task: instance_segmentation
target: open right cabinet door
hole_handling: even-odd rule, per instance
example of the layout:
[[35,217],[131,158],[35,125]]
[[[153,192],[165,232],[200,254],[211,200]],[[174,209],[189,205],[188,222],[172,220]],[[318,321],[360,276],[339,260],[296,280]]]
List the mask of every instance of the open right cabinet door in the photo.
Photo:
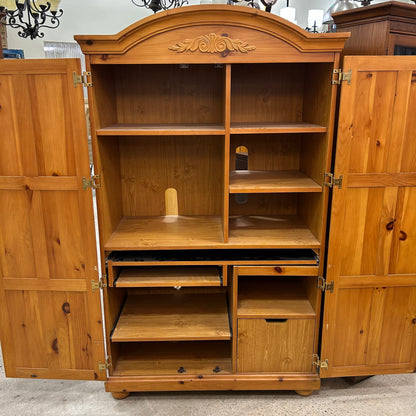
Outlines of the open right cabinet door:
[[344,72],[351,70],[351,83],[343,80],[335,162],[335,178],[342,176],[342,187],[334,186],[328,250],[327,282],[334,282],[334,292],[326,291],[322,332],[321,361],[328,360],[328,369],[321,370],[321,377],[356,376],[408,372],[414,372],[416,359],[416,57],[379,57],[355,56],[344,58]]

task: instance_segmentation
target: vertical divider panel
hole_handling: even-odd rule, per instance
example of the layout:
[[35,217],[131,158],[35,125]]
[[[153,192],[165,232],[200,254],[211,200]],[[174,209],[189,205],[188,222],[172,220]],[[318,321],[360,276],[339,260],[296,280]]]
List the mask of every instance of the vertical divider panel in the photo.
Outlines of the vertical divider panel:
[[224,148],[224,174],[223,215],[223,237],[224,243],[228,243],[229,229],[229,175],[230,167],[229,169],[230,153],[230,124],[231,102],[231,65],[227,63],[225,72],[224,95],[224,125],[225,129]]
[[238,267],[234,266],[233,269],[232,281],[231,290],[232,290],[231,295],[231,311],[232,333],[232,369],[235,374],[237,370],[237,318],[238,286]]

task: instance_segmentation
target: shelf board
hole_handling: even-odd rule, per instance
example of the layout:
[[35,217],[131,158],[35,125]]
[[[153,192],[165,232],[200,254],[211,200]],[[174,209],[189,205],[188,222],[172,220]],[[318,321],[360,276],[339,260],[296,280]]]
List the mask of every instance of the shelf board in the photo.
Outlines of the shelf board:
[[117,124],[96,130],[97,136],[142,136],[185,135],[225,135],[225,127],[221,124]]
[[199,294],[189,294],[178,292],[171,294],[160,294],[132,295],[128,296],[115,328],[111,336],[112,342],[161,341],[220,340],[231,339],[226,298],[225,293]]
[[253,279],[248,278],[243,280],[239,279],[237,317],[240,318],[259,318],[282,319],[307,318],[315,318],[316,314],[302,287],[297,280],[288,278],[284,280],[279,279],[277,280],[269,279],[265,281],[259,278]]
[[200,248],[211,248],[221,245],[223,240],[221,217],[211,216],[161,216],[159,217],[124,217],[119,224],[117,228],[106,242],[105,246],[105,250],[109,251],[114,250],[131,250],[159,248],[166,247],[179,249]]
[[301,192],[305,193],[314,192],[322,192],[322,186],[303,173],[295,170],[279,171],[262,171],[239,170],[230,172],[230,178],[229,193],[290,193]]
[[229,246],[256,248],[320,248],[320,243],[306,225],[296,216],[240,216],[236,217],[230,217],[229,224]]
[[221,286],[220,273],[219,267],[211,266],[200,267],[196,266],[188,266],[186,267],[174,266],[148,267],[123,267],[117,280],[115,281],[114,286],[126,288],[131,287],[152,287],[199,286]]
[[[113,371],[113,376],[167,375],[169,374],[174,375],[204,374],[208,375],[223,374],[227,374],[232,372],[231,356],[231,347],[229,341],[202,341],[192,342],[189,341],[185,342],[178,342],[172,343],[168,342],[128,343],[121,344],[118,358]],[[178,373],[179,367],[183,367],[187,371],[184,373]],[[221,371],[219,373],[212,371],[218,366]]]
[[232,122],[230,130],[231,134],[250,134],[283,133],[324,133],[328,130],[326,127],[314,124],[302,122],[279,122],[259,123],[237,122]]

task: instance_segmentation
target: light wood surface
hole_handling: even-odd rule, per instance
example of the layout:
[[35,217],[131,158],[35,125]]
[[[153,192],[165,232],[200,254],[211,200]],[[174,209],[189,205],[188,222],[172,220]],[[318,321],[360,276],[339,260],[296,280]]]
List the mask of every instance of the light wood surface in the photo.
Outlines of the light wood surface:
[[225,129],[223,125],[219,124],[175,124],[160,124],[117,124],[108,126],[97,130],[96,132],[97,136],[161,136],[166,135],[170,136],[174,135],[178,135],[182,136],[187,135],[225,135]]
[[221,217],[213,217],[169,216],[162,217],[127,217],[123,218],[117,228],[105,244],[105,250],[130,250],[152,248],[170,247],[175,248],[204,247],[212,247],[219,246],[222,240],[221,221]]
[[221,286],[219,267],[210,266],[204,267],[190,266],[186,267],[174,266],[164,266],[162,267],[126,267],[121,270],[120,274],[115,283],[115,287],[163,287],[186,286]]
[[210,391],[227,390],[237,391],[252,390],[315,390],[320,388],[320,379],[317,374],[309,373],[294,374],[292,373],[272,373],[254,374],[209,375],[204,375],[202,378],[198,376],[161,376],[111,377],[105,384],[106,391],[110,392],[115,391],[180,391],[202,391],[206,390]]
[[303,372],[308,373],[312,371],[312,361],[313,339],[315,323],[314,319],[290,319],[283,321],[277,321],[262,319],[238,319],[238,344],[237,367],[237,372],[294,372],[299,373]]
[[415,87],[413,82],[416,59],[412,57],[345,57],[344,66],[352,69],[352,84],[343,86],[335,166],[335,176],[344,175],[343,189],[334,189],[329,241],[327,280],[333,281],[335,290],[325,296],[321,359],[328,359],[332,365],[320,374],[325,377],[379,374],[413,371],[416,365],[415,343],[416,339],[414,320],[416,316],[415,290],[416,264],[413,257],[415,220],[414,211],[408,208],[414,204],[413,176],[416,166],[413,151],[414,133],[408,128],[414,124],[412,115],[415,110]]
[[194,342],[186,341],[188,342],[131,343],[123,345],[113,373],[114,376],[167,375],[182,375],[203,374],[213,375],[227,374],[231,373],[231,354],[230,343],[226,341],[212,341],[206,342],[202,341]]
[[104,380],[106,375],[98,370],[98,362],[104,360],[104,349],[100,295],[91,291],[91,280],[98,280],[96,249],[91,190],[82,190],[82,177],[90,178],[83,94],[81,89],[73,86],[73,73],[81,71],[79,60],[57,60],[22,60],[18,63],[6,60],[0,61],[0,124],[2,128],[2,151],[0,155],[0,335],[6,374],[10,377],[50,378]]
[[325,133],[328,129],[324,126],[303,122],[294,122],[290,123],[280,122],[279,123],[273,122],[233,122],[231,125],[230,132],[233,134],[257,134],[272,133],[276,134],[289,133]]
[[306,175],[298,171],[246,171],[239,170],[230,172],[230,193],[274,193],[307,192],[322,192],[322,186],[318,184]]
[[230,217],[230,227],[229,246],[271,247],[290,248],[319,248],[319,242],[307,227],[296,216],[277,216],[273,217],[247,216],[241,217]]
[[315,318],[316,314],[312,307],[307,295],[306,291],[299,280],[266,278],[259,278],[253,279],[251,278],[239,279],[238,286],[238,297],[237,316],[240,318],[256,318],[260,317],[269,318]]
[[205,340],[226,340],[231,338],[228,317],[226,298],[224,294],[183,294],[179,292],[170,294],[144,295],[129,296],[124,306],[111,338],[113,342],[156,341]]

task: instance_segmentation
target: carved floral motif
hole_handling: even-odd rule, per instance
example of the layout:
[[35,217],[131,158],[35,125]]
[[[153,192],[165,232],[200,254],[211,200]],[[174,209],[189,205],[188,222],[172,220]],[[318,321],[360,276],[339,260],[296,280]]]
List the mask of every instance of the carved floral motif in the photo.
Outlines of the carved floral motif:
[[221,36],[214,33],[211,33],[207,35],[200,36],[194,39],[186,39],[183,41],[169,47],[170,50],[180,53],[185,52],[193,52],[198,51],[202,53],[212,53],[210,54],[219,53],[237,52],[246,53],[256,49],[256,46],[250,45],[246,42],[238,39],[232,39],[226,36]]

